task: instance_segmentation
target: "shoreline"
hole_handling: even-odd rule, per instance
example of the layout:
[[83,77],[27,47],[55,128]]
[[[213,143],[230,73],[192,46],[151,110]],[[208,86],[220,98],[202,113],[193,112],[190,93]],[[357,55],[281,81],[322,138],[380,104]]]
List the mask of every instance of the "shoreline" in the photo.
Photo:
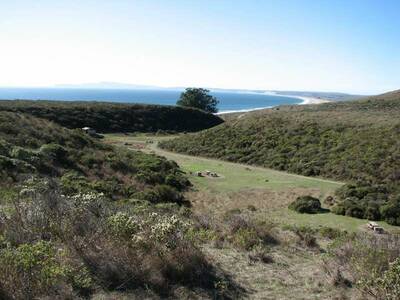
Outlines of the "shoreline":
[[330,100],[318,98],[302,96],[294,96],[292,97],[298,98],[302,100],[303,100],[303,102],[298,104],[299,105],[316,104],[328,103],[331,102]]
[[233,113],[244,113],[259,110],[268,109],[273,107],[275,106],[268,106],[266,107],[254,108],[238,110],[231,110],[221,111],[214,114],[216,115],[228,114]]
[[[302,100],[302,102],[293,105],[300,105],[319,104],[332,102],[330,100],[312,97],[301,96],[287,95],[276,94],[275,92],[270,92],[268,91],[264,93],[266,94],[275,96],[296,98]],[[272,108],[277,106],[268,106],[266,107],[254,108],[238,110],[231,110],[223,111],[216,113],[216,115],[220,115],[234,113],[244,113],[259,110]]]

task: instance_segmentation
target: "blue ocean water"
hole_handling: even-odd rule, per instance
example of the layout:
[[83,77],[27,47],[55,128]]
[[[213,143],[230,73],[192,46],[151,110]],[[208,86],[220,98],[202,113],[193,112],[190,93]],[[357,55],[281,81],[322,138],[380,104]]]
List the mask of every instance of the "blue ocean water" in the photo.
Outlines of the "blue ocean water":
[[[153,89],[99,89],[65,88],[0,88],[0,100],[28,99],[31,100],[49,100],[72,101],[101,101],[127,103],[139,103],[169,105],[175,105],[182,91],[183,90]],[[302,102],[300,99],[292,97],[286,97],[254,92],[242,92],[212,91],[211,94],[215,96],[219,101],[218,108],[220,112],[248,110],[259,108],[270,107],[285,104],[297,104]]]

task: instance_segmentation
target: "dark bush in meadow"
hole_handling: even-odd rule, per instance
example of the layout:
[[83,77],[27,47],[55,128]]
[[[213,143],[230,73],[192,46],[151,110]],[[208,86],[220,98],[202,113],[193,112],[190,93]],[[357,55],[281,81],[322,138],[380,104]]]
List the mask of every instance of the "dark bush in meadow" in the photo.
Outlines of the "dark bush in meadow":
[[308,213],[312,214],[321,212],[322,210],[320,200],[311,196],[300,196],[293,202],[289,205],[289,209],[293,210],[300,213]]

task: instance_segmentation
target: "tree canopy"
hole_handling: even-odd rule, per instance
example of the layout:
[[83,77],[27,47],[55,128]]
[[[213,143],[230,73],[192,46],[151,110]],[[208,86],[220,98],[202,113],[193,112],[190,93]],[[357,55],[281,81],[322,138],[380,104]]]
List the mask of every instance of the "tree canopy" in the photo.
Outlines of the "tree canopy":
[[201,88],[187,88],[181,95],[179,100],[177,101],[177,105],[182,106],[198,108],[207,112],[214,113],[218,112],[217,106],[219,102],[216,97],[210,95],[209,90]]

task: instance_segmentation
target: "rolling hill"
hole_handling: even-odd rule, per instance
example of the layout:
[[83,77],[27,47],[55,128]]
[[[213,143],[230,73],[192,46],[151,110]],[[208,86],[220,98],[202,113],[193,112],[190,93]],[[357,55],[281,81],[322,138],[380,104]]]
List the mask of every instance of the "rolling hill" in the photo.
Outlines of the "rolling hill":
[[[346,181],[353,184],[338,192],[338,205],[345,205],[336,210],[337,213],[361,217],[380,219],[382,212],[378,209],[389,203],[395,203],[393,209],[397,211],[397,196],[399,192],[400,168],[400,90],[351,102],[335,102],[317,105],[285,106],[239,115],[216,127],[194,134],[188,135],[160,144],[166,149],[186,154],[217,158],[230,161],[262,166],[309,176],[316,176]],[[390,223],[400,225],[400,219],[395,212],[396,217],[390,216]],[[372,209],[374,213],[368,213]]]
[[25,113],[37,117],[52,121],[60,125],[71,129],[89,126],[102,133],[123,132],[154,132],[158,131],[189,132],[197,131],[215,126],[224,122],[219,117],[196,109],[172,106],[133,104],[108,103],[102,102],[73,102],[51,101],[37,101],[11,100],[9,101],[0,101],[0,111],[5,111]]

